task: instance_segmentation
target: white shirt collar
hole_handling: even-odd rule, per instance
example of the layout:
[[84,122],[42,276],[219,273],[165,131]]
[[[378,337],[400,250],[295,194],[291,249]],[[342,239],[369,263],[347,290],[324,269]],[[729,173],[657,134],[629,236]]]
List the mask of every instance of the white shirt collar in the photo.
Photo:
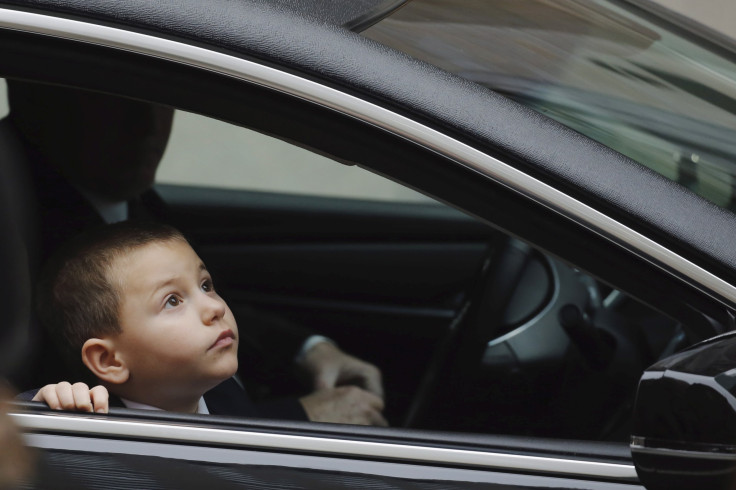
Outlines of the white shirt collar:
[[77,187],[77,190],[86,198],[107,224],[114,223],[127,220],[129,215],[128,203],[125,201],[111,201],[97,196],[81,188]]
[[[125,399],[121,397],[120,399],[127,408],[132,409],[148,410],[163,411],[160,408]],[[203,397],[201,397],[198,403],[197,414],[208,414],[210,413]]]

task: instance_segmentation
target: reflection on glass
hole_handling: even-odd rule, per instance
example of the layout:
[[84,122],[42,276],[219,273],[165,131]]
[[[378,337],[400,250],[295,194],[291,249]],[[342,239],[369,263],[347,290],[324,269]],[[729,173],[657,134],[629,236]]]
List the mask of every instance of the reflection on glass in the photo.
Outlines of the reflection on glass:
[[732,62],[651,21],[606,0],[414,0],[395,14],[366,31],[364,35],[504,94],[547,115],[682,184],[719,205],[735,210],[734,184],[736,145],[736,68]]

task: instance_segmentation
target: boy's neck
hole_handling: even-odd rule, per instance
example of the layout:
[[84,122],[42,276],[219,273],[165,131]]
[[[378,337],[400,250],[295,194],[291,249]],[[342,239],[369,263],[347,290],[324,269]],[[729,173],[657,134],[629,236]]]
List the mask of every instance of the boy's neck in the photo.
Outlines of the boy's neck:
[[207,405],[203,403],[203,398],[198,399],[193,409],[181,409],[181,410],[161,408],[161,407],[139,402],[120,397],[120,399],[125,407],[132,409],[153,410],[171,411],[181,413],[209,413],[206,409],[202,412],[202,407]]
[[201,397],[200,397],[192,401],[191,400],[185,401],[175,401],[156,404],[158,405],[152,405],[166,411],[182,413],[196,413],[199,405],[199,401]]

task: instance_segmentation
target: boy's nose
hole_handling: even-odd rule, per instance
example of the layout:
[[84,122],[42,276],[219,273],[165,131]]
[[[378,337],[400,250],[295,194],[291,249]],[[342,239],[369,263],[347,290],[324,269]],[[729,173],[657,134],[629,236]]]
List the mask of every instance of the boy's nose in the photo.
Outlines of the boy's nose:
[[216,297],[205,295],[203,299],[203,307],[202,309],[203,321],[206,325],[210,325],[223,317],[226,311],[226,303],[218,296]]

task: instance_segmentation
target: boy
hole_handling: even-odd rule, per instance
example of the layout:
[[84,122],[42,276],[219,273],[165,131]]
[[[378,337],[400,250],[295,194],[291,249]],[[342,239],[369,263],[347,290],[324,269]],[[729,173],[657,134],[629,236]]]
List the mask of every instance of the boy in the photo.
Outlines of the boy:
[[118,396],[126,406],[147,406],[171,411],[195,413],[205,411],[202,395],[237,373],[238,329],[232,313],[222,298],[215,292],[211,278],[204,265],[183,236],[176,230],[167,226],[150,223],[122,223],[97,230],[83,243],[76,241],[54,263],[39,288],[39,314],[46,325],[62,337],[71,353],[81,354],[82,361],[101,385],[88,391],[81,382],[72,386],[67,383],[44,386],[33,399],[46,402],[53,408],[72,408],[107,412],[108,391]]
[[[84,364],[100,385],[90,390],[84,383],[47,385],[36,393],[32,400],[46,402],[51,408],[106,412],[110,392],[129,408],[152,408],[181,412],[270,417],[320,420],[309,397],[254,405],[232,377],[237,372],[239,335],[233,314],[215,290],[207,269],[180,232],[168,226],[152,223],[123,222],[98,229],[75,240],[53,261],[39,285],[38,308],[42,322],[63,341],[72,359],[81,357]],[[371,423],[386,425],[380,414],[383,407],[382,399],[354,387],[342,387],[362,400],[370,399],[370,407],[347,423]]]

